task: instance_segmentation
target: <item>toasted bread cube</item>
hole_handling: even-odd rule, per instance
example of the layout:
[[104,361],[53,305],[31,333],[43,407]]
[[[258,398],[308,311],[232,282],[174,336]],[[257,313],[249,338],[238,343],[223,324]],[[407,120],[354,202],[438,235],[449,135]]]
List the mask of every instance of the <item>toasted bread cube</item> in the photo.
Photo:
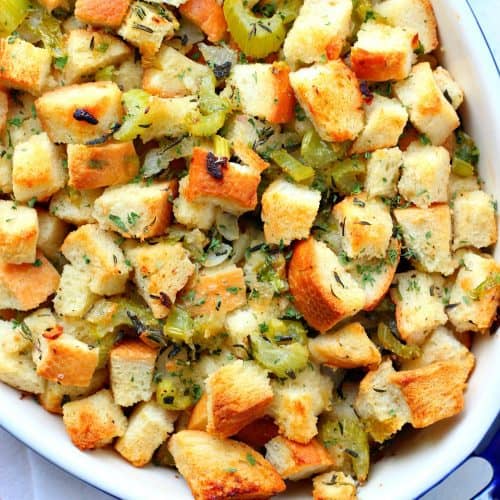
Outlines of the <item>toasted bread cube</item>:
[[105,136],[109,135],[115,125],[121,122],[123,113],[121,102],[121,91],[115,83],[107,81],[95,82],[61,87],[46,93],[35,101],[35,107],[43,128],[47,133],[52,142],[59,143],[82,144],[102,139]]
[[366,124],[364,129],[354,143],[351,149],[351,153],[361,153],[396,146],[408,119],[408,115],[406,110],[398,100],[385,97],[375,94],[370,103],[365,103],[364,107],[366,115]]
[[184,430],[175,434],[170,438],[168,448],[174,458],[177,468],[186,480],[195,498],[200,500],[221,499],[233,497],[242,498],[266,498],[285,490],[286,486],[277,471],[257,452],[245,444],[233,440],[216,438],[205,432],[192,430]]
[[102,229],[116,231],[126,238],[138,238],[142,240],[163,234],[170,223],[172,208],[171,200],[176,193],[176,180],[155,183],[150,185],[144,184],[131,184],[109,188],[95,201],[93,214]]
[[396,26],[396,27],[374,22],[364,22],[357,34],[357,40],[351,50],[351,62],[353,70],[359,79],[374,81],[403,80],[409,75],[414,57],[413,48],[414,42],[417,38],[415,31]]
[[187,57],[180,52],[169,46],[163,46],[155,57],[152,67],[145,69],[142,82],[142,88],[151,94],[166,98],[191,95],[195,94],[199,91],[201,82],[205,78],[210,78],[211,72],[210,68],[206,65],[198,63]]
[[[0,145],[0,194],[7,194],[12,193],[13,189],[12,182],[12,159],[7,157],[2,148]],[[4,154],[4,156],[1,155]]]
[[53,144],[46,133],[30,136],[28,141],[16,145],[13,155],[13,165],[12,176],[14,197],[19,201],[28,201],[35,197],[39,202],[45,200],[64,186],[66,182],[66,174],[63,164],[63,158],[61,148]]
[[247,346],[248,342],[248,336],[249,336],[259,331],[259,322],[256,314],[249,308],[239,308],[226,315],[224,326],[225,330],[229,337],[229,344],[233,346],[237,344]]
[[[285,58],[294,67],[299,61],[308,64],[318,62],[323,62],[324,58],[337,59],[340,55],[345,42],[351,31],[352,2],[348,0],[306,0],[303,4],[297,17],[285,40],[283,47]],[[317,16],[320,11],[321,17]]]
[[142,84],[143,74],[143,68],[140,61],[136,61],[133,57],[124,61],[116,70],[114,74],[116,83],[125,92],[134,89],[140,88]]
[[254,363],[237,360],[221,368],[208,377],[206,384],[207,402],[207,432],[221,438],[232,436],[252,421],[264,415],[273,399],[273,394],[266,371]]
[[112,442],[113,438],[123,436],[127,427],[127,420],[119,406],[115,403],[109,390],[101,390],[95,394],[86,398],[67,403],[63,407],[63,421],[70,438],[74,445],[83,450],[103,447]]
[[9,321],[0,320],[0,352],[8,354],[18,354],[27,352],[32,350],[32,341],[33,333],[28,328],[30,335],[29,335],[21,328],[22,322],[19,326],[13,322]]
[[450,251],[451,237],[451,214],[448,205],[437,205],[426,209],[416,208],[394,209],[394,215],[402,231],[406,247],[412,250],[423,269],[428,272],[439,272],[445,275],[451,274],[454,269]]
[[118,38],[103,32],[91,31],[81,29],[77,29],[69,32],[66,48],[68,59],[64,71],[64,77],[67,84],[75,83],[85,76],[94,74],[98,70],[107,66],[118,64],[125,60],[131,53],[130,47]]
[[347,369],[366,366],[372,368],[378,366],[381,361],[381,355],[377,348],[370,339],[363,327],[360,323],[354,322],[347,325],[334,332],[320,335],[315,338],[310,340],[308,344],[311,355],[314,361],[318,363],[334,367],[347,368]]
[[313,500],[357,500],[356,488],[356,484],[352,477],[339,471],[332,471],[316,476],[313,480]]
[[6,91],[0,89],[0,135],[3,135],[5,128],[7,124],[7,118],[9,105],[8,100],[8,95]]
[[442,298],[445,281],[441,275],[431,275],[416,271],[410,271],[397,274],[395,278],[396,287],[391,289],[391,297],[396,305],[396,318],[398,331],[400,335],[407,343],[421,345],[426,337],[435,330],[438,326],[443,325],[448,321]]
[[210,204],[204,204],[186,200],[186,192],[189,180],[187,175],[181,179],[179,183],[179,195],[174,201],[173,206],[173,210],[175,218],[178,222],[190,228],[198,228],[201,230],[207,230],[211,228],[215,220],[215,207]]
[[451,75],[445,68],[439,66],[433,70],[433,74],[437,84],[440,89],[445,97],[452,105],[456,110],[462,104],[464,97],[463,91],[458,84]]
[[37,47],[19,38],[12,40],[9,38],[1,38],[0,41],[0,70],[0,85],[11,88],[28,92],[35,95],[39,95],[47,84],[51,66],[52,58],[50,50]]
[[369,200],[365,194],[361,194],[344,198],[344,200],[334,206],[333,213],[342,230],[342,247],[349,258],[380,258],[385,256],[390,242],[393,227],[389,209],[382,201],[374,199]]
[[94,202],[102,193],[102,189],[97,189],[77,191],[77,190],[68,186],[52,196],[49,207],[50,213],[64,221],[79,226],[95,222],[92,212]]
[[208,423],[207,400],[207,393],[204,391],[201,397],[194,407],[189,417],[187,428],[189,430],[195,430],[206,431]]
[[24,318],[24,322],[30,331],[32,339],[35,340],[41,335],[47,332],[56,328],[59,322],[59,321],[51,310],[47,308],[40,308],[31,313]]
[[492,325],[500,299],[500,286],[498,282],[498,275],[500,267],[490,256],[467,253],[463,258],[464,265],[460,268],[454,284],[451,290],[449,304],[447,308],[448,317],[457,331],[462,332],[466,331],[487,332]]
[[99,229],[97,225],[89,224],[80,227],[67,236],[61,248],[63,254],[74,266],[86,268],[91,277],[90,284],[90,290],[94,293],[100,295],[112,295],[124,292],[129,273],[122,250],[116,243],[111,233]]
[[390,376],[390,380],[399,387],[405,398],[411,413],[411,423],[413,427],[418,428],[426,427],[440,420],[454,416],[462,411],[464,402],[463,395],[466,385],[465,383],[469,374],[459,362],[453,361],[441,361],[418,369],[396,372]]
[[410,76],[405,80],[397,83],[394,88],[396,95],[408,110],[410,119],[415,128],[426,135],[434,145],[441,145],[459,125],[460,121],[453,107],[446,99],[437,84],[428,61],[413,66]]
[[189,252],[183,248],[182,244],[178,243],[173,244],[168,241],[162,241],[152,245],[143,244],[127,251],[126,255],[130,261],[134,271],[134,280],[141,295],[152,310],[155,317],[160,318],[166,317],[170,309],[170,305],[174,303],[178,292],[186,285],[195,268],[189,258]]
[[213,43],[221,41],[226,36],[227,26],[222,6],[215,0],[188,0],[185,2],[182,0],[172,0],[171,4],[180,4],[179,11],[183,17],[198,27],[206,34],[209,41]]
[[302,241],[296,245],[289,266],[288,277],[290,289],[294,299],[294,304],[303,315],[309,325],[321,332],[327,331],[340,321],[345,318],[353,315],[363,308],[365,301],[365,294],[352,277],[344,270],[337,257],[325,244],[311,237],[307,240]]
[[152,400],[146,403],[142,403],[135,408],[129,420],[128,426],[124,435],[117,440],[115,448],[124,458],[137,467],[141,467],[147,464],[151,459],[155,450],[159,447],[174,430],[174,425],[176,414],[169,412]]
[[266,242],[269,243],[289,245],[292,240],[307,238],[318,211],[321,198],[321,192],[289,182],[283,179],[278,179],[270,184],[262,196],[262,212],[261,216],[264,223],[264,231]]
[[[98,348],[94,348],[68,334],[58,332],[54,329],[37,337],[33,350],[33,356],[37,369],[37,374],[44,378],[53,382],[58,382],[62,385],[85,387],[89,385],[98,362]],[[52,332],[56,332],[57,337],[52,338]]]
[[159,49],[164,38],[168,39],[172,38],[175,32],[179,27],[179,23],[173,14],[166,8],[164,8],[160,5],[154,5],[140,1],[133,2],[123,23],[117,33],[128,42],[140,49],[142,55],[147,59],[152,58]]
[[480,190],[475,191],[458,193],[454,201],[453,208],[453,249],[455,250],[462,247],[471,246],[478,248],[488,247],[497,241],[497,226],[495,210],[492,199],[488,194]]
[[36,250],[39,233],[39,227],[36,209],[17,205],[14,201],[0,200],[0,261],[14,264],[31,263],[35,262],[37,249]]
[[99,26],[114,28],[118,28],[123,21],[128,10],[131,0],[114,0],[111,2],[103,2],[99,0],[77,0],[75,6],[75,15],[77,19],[83,23]]
[[349,67],[339,60],[335,60],[324,64],[318,64],[290,73],[290,81],[298,101],[314,125],[321,138],[326,141],[342,142],[348,140],[354,140],[364,127],[364,118],[363,101],[358,82],[355,75]]
[[15,264],[11,264],[4,262],[0,262],[0,309],[12,309],[26,311],[35,308],[43,302],[56,291],[59,283],[59,275],[57,271],[41,252],[37,252],[35,263]]
[[315,439],[306,444],[296,443],[281,436],[277,436],[265,445],[266,451],[266,458],[276,469],[283,479],[288,479],[294,481],[300,480],[325,471],[333,465],[333,461],[326,448]]
[[[28,141],[33,135],[43,132],[42,127],[37,115],[34,105],[37,98],[27,93],[17,92],[15,95],[15,100],[11,98],[9,102],[7,117],[7,126],[3,137],[3,143],[7,145],[15,147],[17,144]],[[11,156],[10,151],[3,154],[6,156]],[[0,144],[2,141],[0,138]]]
[[62,220],[56,217],[45,210],[37,208],[39,231],[37,246],[50,260],[57,260],[60,255],[60,248],[65,238],[69,231],[69,226]]
[[0,381],[18,390],[30,393],[37,394],[43,393],[45,385],[45,380],[36,374],[36,368],[31,358],[30,353],[8,353],[0,349]]
[[455,199],[459,193],[480,190],[480,185],[476,176],[464,177],[459,176],[452,173],[450,175],[448,193],[449,200],[455,200]]
[[69,10],[69,4],[68,0],[41,0],[37,3],[40,3],[42,5],[50,12],[55,9],[57,8],[61,8],[65,10]]
[[188,182],[185,193],[186,199],[190,202],[214,204],[220,206],[229,213],[240,214],[254,209],[257,204],[257,188],[260,182],[260,173],[252,168],[238,163],[228,162],[226,167],[221,167],[221,170],[210,173],[209,166],[211,159],[208,151],[195,147],[193,151],[188,178]]
[[411,417],[410,410],[399,387],[392,382],[391,377],[396,374],[389,359],[379,365],[377,370],[368,372],[360,383],[359,390],[355,403],[355,410],[364,423],[367,430],[376,442],[381,443],[387,439],[409,422]]

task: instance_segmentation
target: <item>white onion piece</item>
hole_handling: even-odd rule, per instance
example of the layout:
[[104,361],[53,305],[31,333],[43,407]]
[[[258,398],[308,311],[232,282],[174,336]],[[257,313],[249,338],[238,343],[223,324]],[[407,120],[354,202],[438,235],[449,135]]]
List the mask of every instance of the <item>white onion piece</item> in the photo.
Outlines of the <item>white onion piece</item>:
[[238,218],[234,215],[226,213],[221,210],[220,209],[217,213],[215,221],[217,229],[224,238],[229,241],[234,241],[238,239],[239,235],[239,231]]
[[231,255],[233,249],[230,245],[225,243],[222,243],[215,248],[210,250],[206,255],[206,259],[204,263],[204,267],[214,267],[219,265],[226,261]]

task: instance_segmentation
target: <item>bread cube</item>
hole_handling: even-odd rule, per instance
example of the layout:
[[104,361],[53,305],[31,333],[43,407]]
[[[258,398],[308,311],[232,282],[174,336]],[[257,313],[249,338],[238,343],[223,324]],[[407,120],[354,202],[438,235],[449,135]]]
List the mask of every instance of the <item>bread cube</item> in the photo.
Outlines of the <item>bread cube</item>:
[[466,253],[463,258],[464,265],[460,268],[451,290],[449,302],[446,310],[450,321],[458,332],[470,331],[484,333],[488,332],[494,320],[500,299],[500,286],[498,282],[498,275],[500,267],[489,255],[479,255],[472,253]]
[[316,476],[313,480],[313,500],[357,500],[356,488],[356,484],[352,477],[341,472],[337,471],[332,471]]
[[298,101],[313,124],[321,138],[326,141],[342,142],[348,140],[354,140],[364,127],[364,118],[363,101],[356,76],[349,67],[339,60],[335,60],[324,64],[318,64],[290,73],[290,81]]
[[391,99],[375,94],[370,103],[365,103],[364,107],[366,115],[366,125],[359,136],[354,143],[351,149],[351,153],[356,154],[396,146],[408,119],[408,115],[406,110],[397,99]]
[[168,448],[174,459],[178,469],[187,482],[194,497],[201,500],[207,500],[211,498],[267,498],[285,490],[286,486],[277,471],[257,452],[245,444],[233,440],[217,438],[203,431],[183,430],[173,435],[169,441]]
[[43,302],[56,291],[59,283],[59,275],[57,271],[41,252],[37,252],[36,259],[33,263],[11,264],[4,262],[0,262],[0,309],[12,309],[24,311],[33,309]]
[[111,233],[101,230],[97,225],[87,224],[70,233],[66,238],[61,249],[63,254],[75,267],[86,268],[91,278],[89,286],[92,292],[99,295],[113,295],[125,292],[125,284],[128,278],[129,270],[122,251],[115,241]]
[[74,445],[83,450],[103,447],[112,442],[114,438],[123,436],[127,427],[127,420],[119,406],[115,403],[109,390],[101,390],[95,394],[86,398],[66,403],[63,407],[63,421],[69,436]]
[[464,177],[459,176],[451,173],[449,179],[448,196],[449,200],[453,202],[459,193],[480,190],[480,186],[478,180],[476,176]]
[[195,269],[189,258],[189,252],[179,243],[172,243],[166,240],[153,245],[143,244],[128,250],[126,254],[134,270],[134,280],[139,292],[153,312],[156,318],[167,317],[171,304],[175,303],[177,292],[184,288]]
[[289,245],[293,239],[303,239],[308,237],[319,208],[321,192],[289,182],[283,179],[278,179],[270,184],[262,196],[262,212],[261,216],[264,223],[264,235],[267,243]]
[[116,231],[126,238],[138,238],[142,240],[163,234],[170,223],[172,208],[171,200],[176,193],[177,180],[154,183],[150,185],[144,184],[130,184],[109,188],[95,201],[93,214],[102,229]]
[[454,269],[450,251],[451,237],[451,214],[448,205],[436,205],[427,209],[415,208],[409,208],[395,209],[393,213],[402,231],[406,247],[410,250],[423,269],[428,272],[438,272],[448,276]]
[[226,211],[237,215],[254,209],[257,204],[257,188],[260,182],[260,173],[252,168],[238,163],[228,162],[222,166],[217,163],[217,157],[202,148],[194,147],[189,169],[188,182],[185,193],[186,199],[190,202],[214,204],[220,206]]
[[215,0],[187,0],[185,3],[180,0],[173,0],[171,4],[180,3],[179,10],[183,17],[197,26],[206,34],[209,41],[213,43],[221,41],[226,36],[227,26],[222,6]]
[[59,143],[82,144],[101,140],[112,132],[116,124],[121,123],[123,112],[121,102],[121,91],[115,83],[107,81],[95,82],[61,87],[46,93],[36,100],[35,107],[43,128],[53,143]]
[[454,109],[458,109],[462,103],[464,98],[464,95],[462,90],[458,84],[451,75],[445,68],[439,66],[433,70],[433,74],[437,84],[440,89],[445,97],[452,105]]
[[7,118],[9,105],[8,100],[8,95],[6,91],[2,90],[0,90],[0,135],[4,133],[7,123]]
[[208,423],[207,400],[207,393],[204,391],[201,397],[196,404],[192,410],[190,415],[187,427],[188,430],[195,430],[206,431]]
[[0,146],[0,194],[8,194],[12,193],[13,189],[12,182],[12,159],[7,157],[6,151],[2,149],[2,146]]
[[15,147],[13,155],[13,168],[12,172],[13,190],[16,200],[25,202],[35,198],[39,201],[45,200],[64,186],[66,182],[66,173],[63,164],[63,157],[61,148],[53,144],[46,133],[31,136],[29,140],[19,144]]
[[427,136],[434,145],[441,145],[460,124],[459,118],[453,107],[446,99],[438,86],[428,62],[423,62],[413,66],[409,77],[394,86],[394,91],[399,99],[408,110],[410,119],[415,128]]
[[285,59],[293,66],[300,62],[308,64],[322,62],[326,59],[336,59],[340,56],[342,49],[351,30],[352,1],[346,0],[305,0],[296,19],[287,35],[283,47]]
[[56,328],[60,322],[59,320],[51,310],[47,308],[41,308],[34,311],[24,318],[24,323],[28,328],[31,333],[31,337],[34,341],[41,335]]
[[18,390],[35,394],[39,394],[44,391],[45,383],[44,379],[37,375],[35,366],[31,358],[31,353],[9,353],[5,352],[0,349],[0,381]]
[[140,61],[135,61],[134,56],[124,61],[116,70],[114,74],[114,80],[124,92],[141,87],[143,76],[143,68]]
[[7,354],[17,354],[30,352],[32,348],[32,341],[33,335],[28,326],[28,333],[24,331],[22,327],[26,327],[28,325],[19,324],[9,321],[0,320],[0,352]]
[[400,168],[403,162],[403,158],[401,150],[397,147],[388,149],[380,149],[371,153],[366,165],[366,170],[365,189],[369,198],[373,198],[378,196],[390,198],[397,194],[397,184],[400,174]]
[[363,308],[365,301],[365,294],[353,278],[344,270],[337,257],[325,244],[311,237],[308,239],[300,242],[295,246],[289,267],[288,278],[290,289],[294,299],[294,305],[303,315],[309,325],[321,332],[327,331],[340,321],[345,318],[353,315]]
[[497,241],[497,226],[495,210],[492,199],[486,192],[479,190],[474,191],[458,193],[454,201],[453,208],[453,249],[471,246],[478,248],[488,247]]
[[55,9],[57,8],[61,8],[65,10],[69,10],[69,4],[68,0],[41,0],[37,3],[40,3],[42,5],[50,12]]
[[243,428],[237,435],[237,439],[251,446],[255,449],[262,449],[266,443],[278,435],[278,428],[270,416],[264,416],[252,422]]
[[[37,115],[34,105],[36,98],[28,93],[17,92],[14,99],[10,98],[9,103],[7,117],[7,126],[3,138],[3,144],[10,147],[14,147],[20,143],[28,141],[34,134],[38,134],[42,132],[42,127]],[[4,154],[7,159],[12,158],[12,151],[7,151]],[[0,139],[0,144],[2,143],[2,139]],[[0,145],[0,153],[2,148]]]
[[0,86],[11,88],[28,92],[35,95],[39,95],[47,84],[50,72],[52,58],[50,50],[38,47],[17,37],[12,40],[6,37],[0,39]]
[[57,260],[60,255],[60,248],[69,230],[69,226],[65,222],[46,211],[42,209],[37,209],[38,219],[39,233],[37,245],[40,250],[51,260]]
[[49,207],[50,213],[64,221],[79,226],[96,222],[92,214],[94,201],[102,194],[102,189],[92,189],[79,191],[68,186],[52,196]]
[[308,346],[312,357],[315,362],[333,367],[347,368],[347,369],[367,366],[371,368],[378,366],[381,361],[381,356],[377,348],[370,339],[363,327],[360,323],[355,322],[348,324],[336,331],[317,336],[309,341]]
[[118,28],[123,21],[130,5],[130,0],[114,0],[111,2],[103,2],[100,0],[76,0],[75,9],[75,15],[77,19],[83,23],[99,26],[113,28]]
[[229,337],[228,341],[230,345],[241,345],[248,346],[248,337],[254,333],[259,331],[259,321],[256,314],[249,308],[239,308],[226,315],[224,326],[225,330]]
[[18,206],[15,202],[4,200],[0,200],[0,261],[13,264],[32,263],[36,260],[36,250],[39,233],[39,227],[37,213],[35,209],[23,206]]

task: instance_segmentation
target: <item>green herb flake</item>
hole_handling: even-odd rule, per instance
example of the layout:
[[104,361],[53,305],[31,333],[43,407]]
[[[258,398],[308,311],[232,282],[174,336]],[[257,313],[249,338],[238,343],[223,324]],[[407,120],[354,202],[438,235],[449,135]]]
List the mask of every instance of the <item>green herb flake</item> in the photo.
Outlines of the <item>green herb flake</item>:
[[257,462],[255,458],[251,453],[247,453],[246,458],[250,465],[255,466]]
[[37,201],[37,198],[36,197],[32,197],[27,203],[30,208],[33,208],[35,205]]
[[42,261],[40,259],[36,259],[33,264],[34,267],[41,267],[42,265]]
[[63,70],[66,65],[68,61],[68,56],[66,55],[67,56],[56,57],[54,60],[54,66],[56,69]]
[[110,213],[109,218],[120,230],[126,232],[128,231],[127,228],[124,223],[119,216],[114,215]]

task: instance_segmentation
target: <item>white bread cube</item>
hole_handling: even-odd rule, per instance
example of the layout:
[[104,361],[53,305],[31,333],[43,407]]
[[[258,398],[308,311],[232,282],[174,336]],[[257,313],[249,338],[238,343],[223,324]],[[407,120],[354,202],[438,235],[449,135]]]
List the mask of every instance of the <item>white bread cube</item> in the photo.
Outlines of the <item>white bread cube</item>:
[[[228,344],[232,346],[237,345],[241,345],[248,346],[248,336],[249,336],[259,331],[259,320],[252,310],[248,308],[239,308],[227,314],[224,323],[224,328],[228,336]],[[234,352],[241,352],[239,348],[234,348],[239,350]]]
[[364,118],[363,101],[356,76],[349,67],[339,60],[335,60],[324,64],[318,64],[290,73],[290,81],[298,101],[313,124],[321,138],[326,141],[342,142],[348,140],[354,140],[364,127]]
[[115,449],[128,461],[137,467],[141,467],[150,462],[154,452],[167,438],[174,430],[174,423],[177,415],[164,409],[154,401],[150,401],[146,403],[142,403],[136,407],[130,417],[127,429],[124,435],[118,439],[115,445]]
[[11,88],[28,92],[35,95],[39,95],[47,84],[51,66],[52,58],[50,50],[37,47],[17,37],[12,40],[6,37],[0,39],[0,75],[0,86]]
[[418,33],[418,38],[423,48],[424,53],[428,53],[437,48],[439,42],[437,31],[437,24],[430,0],[385,0],[374,5],[374,11],[381,16],[394,26],[399,26]]
[[441,145],[460,124],[459,118],[453,107],[446,99],[438,86],[428,62],[421,62],[413,67],[409,77],[405,80],[397,83],[394,87],[396,95],[409,112],[410,120],[416,129],[427,136],[434,145]]
[[0,144],[0,194],[8,194],[12,193],[13,188],[12,183],[12,158],[7,156],[7,151],[3,150]]
[[406,247],[411,250],[419,264],[427,272],[438,272],[448,276],[455,269],[452,261],[450,248],[451,242],[451,214],[448,205],[436,205],[427,209],[415,208],[409,208],[395,209],[393,213],[402,231]]
[[464,97],[463,91],[458,84],[447,70],[441,66],[434,69],[433,74],[437,84],[440,89],[445,97],[452,105],[456,110],[462,104]]
[[36,340],[39,336],[48,331],[56,328],[59,322],[59,320],[50,309],[46,308],[40,308],[31,313],[24,318],[24,322],[29,329],[31,333],[33,340]]
[[307,238],[318,211],[321,198],[321,192],[289,182],[283,179],[278,179],[270,184],[262,196],[262,210],[261,217],[264,224],[265,239],[267,243],[289,245],[292,240]]
[[324,473],[313,478],[313,500],[357,500],[356,487],[356,483],[352,477],[339,471],[330,472]]
[[423,145],[416,141],[411,143],[403,154],[403,165],[401,177],[398,186],[400,194],[404,196],[404,198],[420,208],[426,208],[435,203],[446,203],[448,200],[448,186],[451,167],[450,166],[450,156],[448,152],[445,148],[439,146]]
[[488,247],[497,241],[497,224],[495,210],[492,199],[486,192],[477,189],[476,191],[464,192],[458,194],[454,200],[453,207],[453,249],[471,246],[478,248]]
[[[46,93],[36,100],[35,107],[43,128],[53,143],[59,143],[82,144],[98,140],[110,134],[116,124],[121,123],[123,112],[121,101],[121,91],[115,83],[107,81],[95,82],[61,87]],[[87,120],[82,119],[82,111],[90,114]]]
[[379,200],[367,198],[366,194],[362,194],[347,197],[341,202],[335,205],[332,212],[342,230],[342,247],[349,258],[381,258],[385,256],[391,239],[393,226],[392,220],[388,206]]
[[357,39],[351,50],[351,63],[354,71],[359,79],[373,81],[402,80],[409,75],[414,57],[413,49],[414,43],[417,38],[416,32],[410,29],[370,21],[362,24],[357,34]]
[[65,238],[69,231],[69,226],[62,220],[56,217],[45,210],[37,208],[39,231],[37,246],[50,260],[57,260],[60,256],[60,248]]
[[153,312],[156,318],[166,317],[170,309],[170,305],[175,302],[177,293],[185,286],[195,269],[189,258],[189,252],[179,243],[172,243],[168,241],[160,241],[153,245],[143,244],[131,249],[127,250],[126,254],[134,270],[134,280],[139,292]]
[[107,66],[118,64],[127,58],[131,53],[130,47],[118,38],[103,32],[76,29],[70,31],[68,37],[66,44],[66,51],[68,58],[64,71],[64,76],[66,84],[75,83],[85,76],[92,75],[98,70]]
[[104,27],[117,28],[121,25],[130,6],[131,0],[114,0],[111,2],[103,2],[100,0],[76,0],[75,7],[75,13],[76,19],[82,23]]
[[293,25],[286,37],[283,47],[285,59],[293,66],[300,62],[308,64],[322,61],[326,58],[335,59],[339,57],[345,42],[351,31],[352,2],[348,0],[305,0]]
[[49,207],[50,213],[63,221],[79,226],[96,222],[92,215],[93,205],[95,201],[102,193],[102,189],[92,189],[79,191],[68,186],[52,196]]
[[61,148],[53,144],[46,133],[34,135],[27,141],[16,145],[13,155],[13,165],[12,176],[14,197],[19,201],[28,201],[35,197],[39,202],[45,200],[64,186],[66,181],[66,173],[63,164],[63,157]]
[[400,335],[407,343],[421,345],[428,335],[440,326],[446,324],[447,318],[442,297],[445,284],[444,278],[439,275],[432,275],[416,271],[411,271],[397,274],[395,278],[396,287],[391,288],[391,297],[396,305],[396,313],[397,328]]
[[[130,184],[109,188],[95,201],[93,215],[102,229],[115,231],[127,238],[138,238],[142,240],[163,234],[170,223],[172,208],[171,199],[176,195],[176,180],[159,182],[151,184]],[[114,222],[121,221],[118,225]]]
[[90,290],[94,293],[100,295],[112,295],[124,292],[129,273],[122,250],[116,243],[111,233],[101,230],[97,225],[89,224],[80,227],[67,236],[61,248],[63,254],[74,266],[87,269],[91,277]]
[[130,58],[124,61],[116,70],[114,74],[114,78],[119,87],[125,92],[133,89],[140,88],[142,84],[143,74],[143,69],[140,61],[135,61],[134,58]]
[[37,375],[35,365],[32,360],[30,353],[8,353],[0,349],[0,381],[18,390],[35,394],[41,394],[44,390],[46,381],[43,378]]
[[127,420],[119,406],[115,403],[109,390],[102,390],[93,395],[79,400],[66,403],[63,407],[63,421],[70,438],[74,445],[83,450],[103,447],[112,442],[115,437],[121,437],[125,433],[127,426]]
[[351,149],[351,153],[361,153],[396,146],[408,119],[408,115],[406,110],[402,104],[396,99],[392,99],[375,94],[370,103],[364,103],[364,107],[366,115],[366,125],[359,136],[354,143]]
[[23,206],[18,206],[15,202],[4,200],[0,200],[0,260],[4,262],[16,264],[29,263],[33,263],[36,258],[36,250],[39,233],[39,227],[36,209]]
[[448,192],[449,190],[449,200],[453,201],[459,193],[480,190],[480,185],[476,176],[463,177],[450,173]]
[[400,168],[403,162],[403,158],[401,150],[397,147],[388,149],[380,149],[371,153],[366,165],[366,170],[365,189],[369,198],[373,198],[378,196],[390,198],[396,195],[397,191],[397,184],[400,174]]
[[[43,131],[34,106],[36,98],[28,93],[17,92],[14,99],[9,100],[7,119],[7,126],[3,138],[3,144],[14,147],[21,142],[26,142],[35,134],[41,133]],[[11,151],[7,151],[6,156],[11,157]],[[0,144],[2,141],[0,138]]]
[[0,352],[8,354],[17,354],[29,352],[32,350],[32,342],[33,334],[29,328],[27,332],[23,331],[22,326],[24,326],[25,331],[27,325],[19,324],[9,321],[0,320]]

